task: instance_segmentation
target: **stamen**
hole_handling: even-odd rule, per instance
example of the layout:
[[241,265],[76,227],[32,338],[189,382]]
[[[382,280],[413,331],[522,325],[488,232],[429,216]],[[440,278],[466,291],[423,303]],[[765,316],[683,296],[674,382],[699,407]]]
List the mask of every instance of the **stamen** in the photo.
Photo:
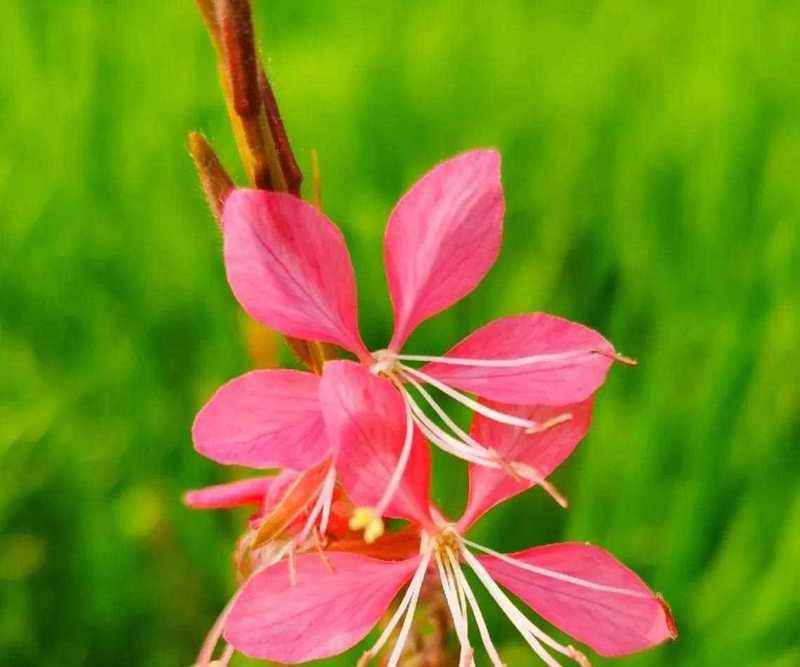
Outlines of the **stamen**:
[[[451,436],[429,419],[425,413],[413,399],[407,390],[400,385],[399,388],[419,425],[428,438],[443,449],[469,461],[489,467],[500,468],[516,479],[525,478],[537,483],[561,506],[566,508],[568,504],[566,500],[551,483],[533,469],[520,463],[506,461],[494,450],[477,441],[457,425],[435,401],[419,382],[409,375],[404,374],[403,378],[411,384],[457,436],[461,438],[461,441]],[[540,432],[570,420],[573,415],[565,413],[540,424],[534,429],[526,429],[526,433]],[[473,456],[468,457],[463,455],[463,444],[470,446],[478,452],[482,452],[487,458],[479,459]],[[446,441],[445,445],[440,444],[442,440]]]
[[467,366],[489,368],[513,368],[540,363],[546,363],[566,361],[588,354],[596,353],[612,355],[601,350],[589,349],[582,349],[563,352],[502,359],[484,359],[441,356],[413,355],[397,354],[396,358],[401,361],[436,363],[459,366]]
[[218,659],[203,663],[196,663],[190,667],[228,667],[235,650],[233,646],[228,643],[223,653]]
[[462,647],[459,662],[459,667],[475,667],[474,656],[474,651],[472,646]]
[[477,550],[493,556],[506,563],[542,576],[580,586],[594,591],[613,593],[638,598],[647,598],[649,595],[630,589],[605,585],[526,563],[515,559],[505,554],[493,550],[462,537],[463,543]]
[[314,547],[321,560],[328,571],[332,574],[334,573],[334,569],[330,561],[324,551],[324,543],[317,528],[315,527],[312,532],[314,539]]
[[406,427],[404,442],[397,464],[387,487],[382,497],[377,506],[376,511],[379,516],[382,516],[389,504],[401,481],[409,459],[413,443],[414,427],[411,410],[408,402],[404,402]]
[[206,667],[211,662],[214,650],[221,637],[226,622],[234,603],[238,597],[238,592],[232,596],[232,597],[220,613],[208,633],[201,647],[196,660],[195,667]]
[[459,426],[433,398],[424,388],[422,385],[409,375],[404,374],[403,379],[407,380],[422,396],[428,404],[452,431],[457,436],[464,442],[480,450],[488,450],[488,448],[475,440]]
[[436,388],[463,405],[495,421],[512,426],[516,426],[527,429],[539,427],[536,422],[506,414],[491,408],[454,389],[432,377],[416,369],[400,364],[399,368],[406,374],[410,374],[419,380]]
[[[225,650],[216,662],[215,667],[228,667],[228,664],[233,656],[234,648],[229,644],[225,645]],[[213,661],[211,664],[214,665]]]
[[580,665],[580,667],[592,667],[592,666],[588,658],[581,652],[570,645],[565,646],[569,652],[568,657],[569,657]]
[[559,663],[550,655],[531,630],[534,626],[510,600],[491,577],[489,573],[477,559],[462,545],[461,552],[465,560],[470,566],[487,590],[538,657],[544,661],[549,667],[560,667]]
[[235,650],[233,646],[227,643],[225,650],[222,655],[218,661],[219,665],[218,667],[227,667],[233,655]]
[[392,634],[395,628],[410,606],[412,599],[414,599],[414,605],[424,582],[424,578],[430,562],[431,554],[427,552],[423,557],[406,591],[397,608],[378,639],[373,646],[364,653],[357,662],[357,667],[365,667],[371,659],[378,655]]
[[386,667],[396,667],[409,636],[424,578],[430,558],[430,554],[426,554],[415,575],[415,579],[419,577],[418,581],[412,582],[412,595],[409,601],[405,616],[399,634],[389,658]]
[[550,495],[557,504],[566,509],[568,506],[568,500],[558,491],[556,487],[535,469],[524,464],[514,462],[513,466],[517,473],[523,478],[534,482]]
[[614,350],[604,350],[596,349],[591,352],[605,356],[625,365],[632,366],[637,366],[639,362],[635,359],[626,356],[619,353]]
[[403,388],[404,397],[411,407],[413,417],[415,422],[426,436],[436,445],[445,451],[465,460],[490,467],[500,467],[500,465],[486,454],[476,448],[468,446],[446,433],[443,429],[433,422],[415,402]]
[[326,499],[323,505],[322,514],[319,525],[319,530],[322,535],[326,534],[330,516],[333,495],[335,484],[335,471],[332,467],[325,481],[321,493]]
[[570,413],[563,413],[537,425],[536,427],[525,430],[526,434],[534,434],[546,431],[556,426],[571,420],[574,416]]
[[493,643],[485,621],[476,598],[457,560],[449,549],[448,554],[451,569],[457,578],[461,589],[464,593],[474,616],[485,649],[494,667],[506,667]]
[[[303,528],[299,534],[296,543],[301,544],[305,541],[319,516],[322,512],[325,519],[325,528],[327,528],[327,517],[329,515],[333,489],[335,482],[335,470],[332,466],[327,473],[320,492],[314,505]],[[327,516],[323,513],[327,508]]]
[[319,494],[310,513],[302,529],[295,537],[291,539],[271,556],[268,563],[264,566],[278,562],[289,554],[290,558],[289,567],[290,582],[294,585],[293,558],[295,548],[303,545],[311,532],[318,517],[322,514],[323,518],[319,523],[326,531],[335,482],[335,471],[332,467],[327,473]]
[[460,604],[459,597],[456,591],[457,585],[455,579],[451,577],[443,562],[440,552],[436,548],[435,555],[440,579],[450,613],[454,623],[454,626],[461,650],[459,665],[461,665],[467,660],[471,661],[472,649],[469,642],[468,629],[468,622],[466,616],[462,611]]
[[414,423],[411,407],[408,402],[404,401],[406,424],[404,442],[397,463],[386,488],[375,508],[365,507],[359,507],[354,510],[349,521],[349,527],[353,530],[364,529],[364,541],[370,545],[384,533],[384,526],[381,518],[389,505],[401,482],[412,450],[414,435]]

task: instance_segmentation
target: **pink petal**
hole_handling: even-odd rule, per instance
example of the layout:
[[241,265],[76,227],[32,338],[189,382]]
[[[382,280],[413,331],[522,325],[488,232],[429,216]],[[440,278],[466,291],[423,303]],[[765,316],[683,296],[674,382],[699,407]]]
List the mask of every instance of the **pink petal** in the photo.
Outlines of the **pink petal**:
[[500,176],[500,156],[495,150],[477,150],[460,155],[437,166],[420,179],[400,200],[391,214],[385,234],[384,252],[387,275],[395,319],[395,329],[390,349],[399,350],[412,330],[422,321],[448,307],[472,291],[495,262],[501,243],[504,200]]
[[295,664],[336,655],[350,648],[367,635],[387,610],[401,587],[408,582],[419,562],[419,557],[401,561],[384,561],[347,553],[331,553],[326,555],[332,572],[317,554],[302,555],[296,559],[296,583],[292,586],[287,562],[276,564],[255,575],[243,588],[232,608],[224,632],[225,639],[241,652],[251,657],[286,664]]
[[[399,391],[387,380],[373,374],[363,365],[348,361],[332,361],[325,364],[320,385],[320,397],[328,435],[333,446],[339,448],[336,465],[337,472],[349,496],[356,505],[373,507],[378,504],[389,484],[403,448],[406,434],[406,411]],[[424,526],[430,524],[429,511],[430,457],[428,446],[416,429],[411,453],[400,484],[386,511],[386,515],[414,520]]]
[[455,365],[438,362],[431,363],[421,370],[447,384],[488,399],[512,404],[535,405],[563,405],[583,401],[593,394],[603,382],[613,360],[606,355],[613,353],[613,347],[600,334],[585,326],[543,313],[534,313],[506,317],[494,321],[477,330],[449,350],[445,356],[460,359],[493,360],[512,359],[543,355],[560,355],[559,357],[529,362],[509,367],[489,367],[478,365]]
[[288,336],[337,344],[360,355],[366,354],[358,329],[355,280],[350,259],[343,236],[336,226],[316,208],[291,195],[257,190],[238,189],[226,199],[224,214],[224,254],[228,280],[235,295],[246,311],[258,321]]
[[260,505],[272,486],[278,481],[278,477],[258,477],[187,491],[184,496],[184,502],[190,507],[197,509],[223,509],[237,507],[245,505]]
[[319,377],[310,373],[291,370],[256,370],[243,375],[223,385],[197,415],[193,427],[194,444],[198,452],[220,463],[244,465],[255,468],[283,467],[305,469],[320,461],[329,451],[323,423],[318,393]]
[[560,543],[534,548],[508,555],[518,561],[609,587],[627,589],[632,595],[598,590],[524,570],[491,556],[479,557],[482,563],[494,578],[551,623],[604,656],[620,656],[640,651],[677,636],[674,620],[668,607],[661,597],[653,593],[636,574],[603,549],[582,543]]
[[[489,406],[504,413],[541,423],[565,414],[571,415],[571,419],[538,433],[526,434],[525,429],[501,424],[476,413],[473,418],[471,434],[475,440],[496,450],[506,462],[518,462],[530,467],[543,478],[547,478],[575,449],[588,430],[591,418],[592,399],[580,403],[559,407],[525,406],[513,406],[486,401]],[[534,486],[535,482],[525,479],[516,479],[505,471],[472,464],[469,467],[469,496],[466,511],[458,524],[465,530],[484,513],[501,502]]]

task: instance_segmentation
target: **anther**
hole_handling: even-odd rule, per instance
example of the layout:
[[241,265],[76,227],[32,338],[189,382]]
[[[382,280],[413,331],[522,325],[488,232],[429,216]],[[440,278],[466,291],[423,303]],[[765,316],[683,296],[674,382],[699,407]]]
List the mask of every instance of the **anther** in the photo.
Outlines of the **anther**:
[[[528,467],[521,464],[517,464],[515,465],[507,461],[494,449],[488,449],[495,461],[505,473],[512,477],[513,480],[517,482],[521,482],[525,476],[523,473],[527,471]],[[521,470],[517,470],[517,467],[521,467]]]
[[556,426],[569,421],[574,417],[571,413],[564,413],[543,422],[537,424],[533,427],[525,429],[525,434],[534,434],[544,432]]
[[639,362],[635,359],[624,355],[614,350],[608,350],[598,349],[592,351],[594,352],[610,358],[625,365],[632,366],[637,366]]
[[544,491],[550,495],[557,504],[566,509],[568,506],[568,500],[558,491],[556,487],[535,469],[522,463],[513,463],[512,465],[518,476],[533,482],[540,486]]
[[373,543],[384,534],[384,526],[382,520],[375,510],[369,507],[358,507],[353,512],[349,520],[349,528],[352,530],[363,530],[363,536],[364,540],[368,545]]

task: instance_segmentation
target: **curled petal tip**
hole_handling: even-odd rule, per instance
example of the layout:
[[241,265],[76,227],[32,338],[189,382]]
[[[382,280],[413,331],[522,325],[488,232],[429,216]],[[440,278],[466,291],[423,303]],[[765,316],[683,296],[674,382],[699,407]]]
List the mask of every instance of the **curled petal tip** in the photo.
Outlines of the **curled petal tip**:
[[677,639],[679,633],[676,620],[670,606],[663,597],[661,593],[657,593],[656,597],[663,610],[665,617],[665,619],[670,636],[669,638],[673,640]]

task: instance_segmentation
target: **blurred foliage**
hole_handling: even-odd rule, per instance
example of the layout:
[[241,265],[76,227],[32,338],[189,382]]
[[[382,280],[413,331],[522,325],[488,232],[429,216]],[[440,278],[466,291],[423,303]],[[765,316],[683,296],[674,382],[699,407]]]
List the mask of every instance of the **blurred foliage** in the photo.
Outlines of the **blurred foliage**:
[[[601,543],[632,566],[673,604],[683,635],[673,644],[618,663],[632,667],[728,665],[790,667],[800,664],[800,391],[797,343],[800,329],[800,40],[800,3],[778,0],[640,2],[551,1],[370,3],[256,1],[259,31],[290,134],[306,170],[311,147],[319,149],[326,209],[345,231],[356,263],[365,338],[376,349],[387,339],[391,321],[382,275],[381,242],[385,217],[400,193],[430,165],[468,147],[491,145],[502,149],[508,206],[502,260],[475,294],[419,331],[407,349],[435,354],[489,318],[538,308],[588,323],[643,363],[636,369],[616,368],[599,396],[591,435],[554,479],[573,501],[566,514],[536,491],[510,503],[477,526],[477,539],[505,550],[566,538]],[[187,129],[204,130],[230,167],[236,163],[208,41],[191,1],[8,0],[0,5],[0,110],[0,628],[0,664],[18,667],[38,665],[171,667],[189,664],[205,631],[232,590],[228,555],[244,516],[192,513],[179,503],[182,490],[242,474],[216,467],[193,453],[188,432],[194,413],[217,385],[249,367],[241,315],[225,284],[217,229],[207,212],[183,143]],[[452,512],[463,502],[463,470],[439,457],[435,495]],[[512,665],[533,664],[506,623],[495,613],[490,622]]]

